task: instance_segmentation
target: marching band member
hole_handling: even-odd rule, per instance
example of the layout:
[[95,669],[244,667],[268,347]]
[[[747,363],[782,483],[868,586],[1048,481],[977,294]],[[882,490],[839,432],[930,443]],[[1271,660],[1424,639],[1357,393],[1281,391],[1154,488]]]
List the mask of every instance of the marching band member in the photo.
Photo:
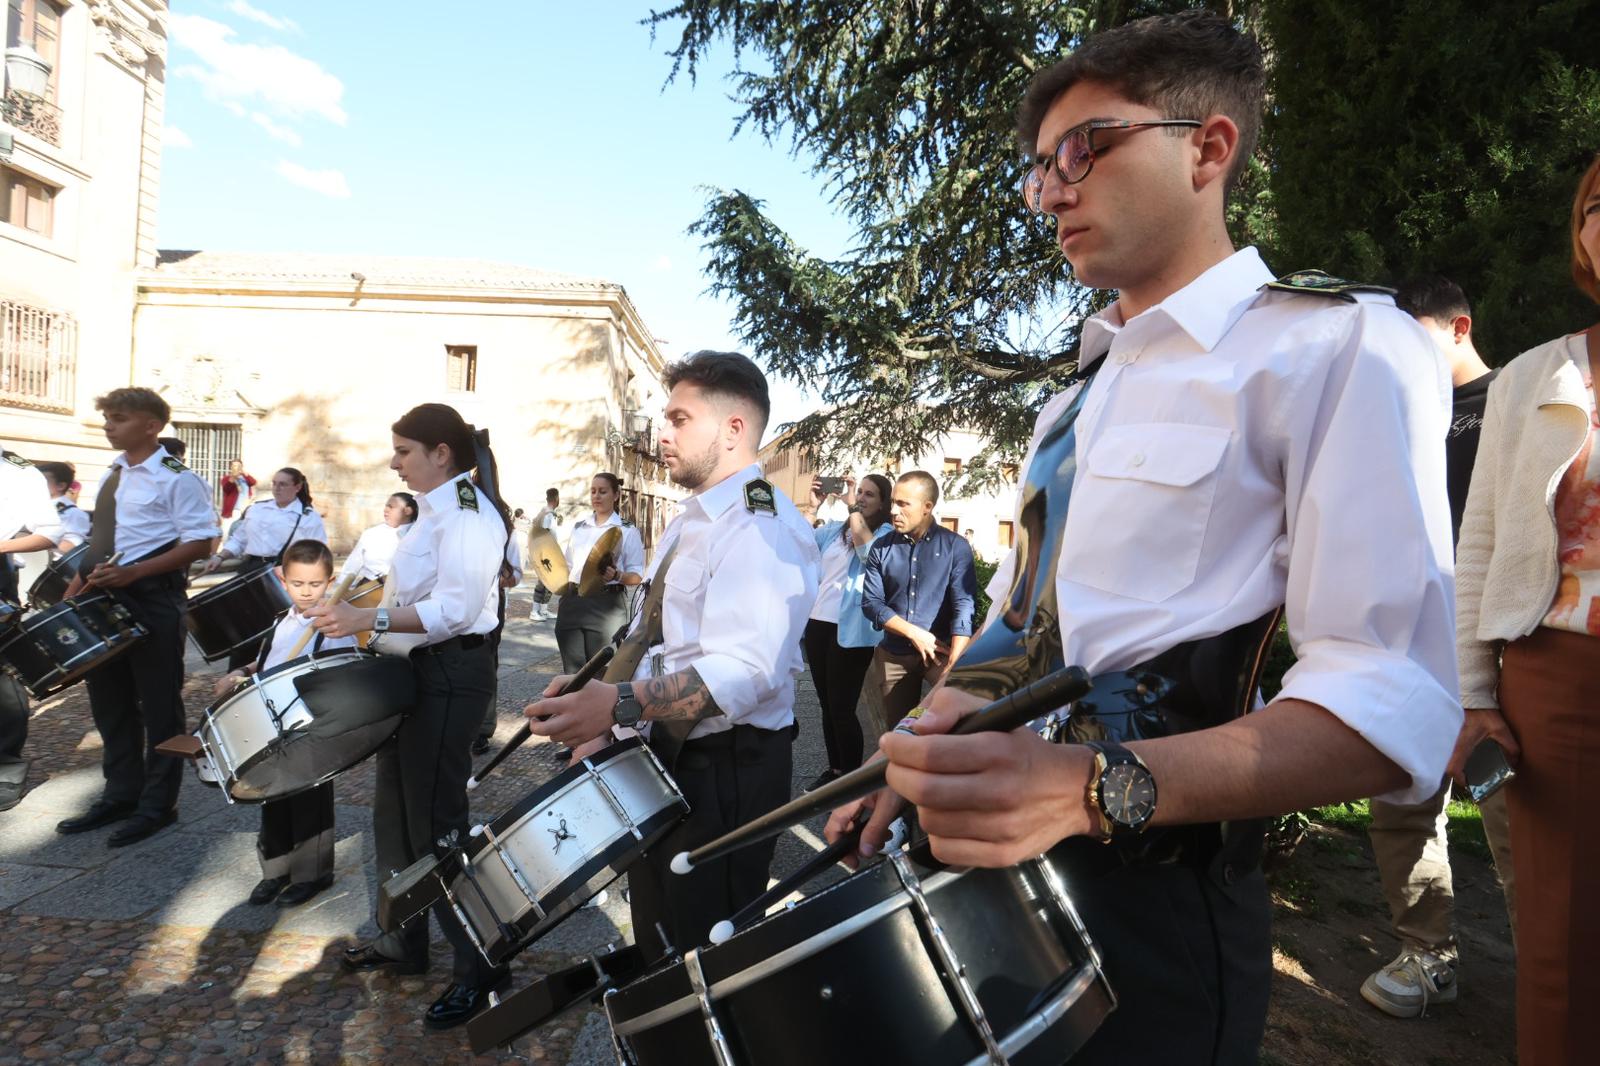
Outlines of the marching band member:
[[[312,507],[312,495],[306,478],[298,469],[286,467],[275,472],[271,484],[272,499],[249,505],[230,529],[223,547],[206,559],[205,573],[215,572],[227,558],[238,557],[248,569],[279,564],[285,549],[296,540],[309,539],[327,544],[327,536],[322,516]],[[229,669],[237,669],[257,659],[260,644],[246,644],[232,650],[228,659]]]
[[[133,387],[116,389],[96,400],[108,441],[121,451],[99,486],[88,556],[67,595],[75,595],[85,582],[90,588],[111,590],[148,632],[128,651],[90,673],[86,680],[92,716],[103,741],[104,794],[84,814],[60,821],[57,832],[78,834],[125,818],[128,822],[107,840],[112,848],[140,841],[175,821],[183,761],[153,752],[156,745],[187,730],[182,699],[186,569],[202,557],[220,530],[208,485],[156,442],[170,415],[169,405],[152,389]],[[113,551],[121,557],[116,565],[106,563]]]
[[[628,622],[626,588],[638,585],[643,580],[644,552],[639,530],[618,513],[622,481],[613,474],[604,471],[592,477],[590,489],[591,515],[575,521],[565,553],[572,585],[561,591],[554,630],[565,673],[574,673],[603,646],[611,642],[618,630]],[[586,577],[588,555],[600,536],[611,527],[622,527],[622,536],[611,565],[603,575],[606,583],[601,592],[586,596],[579,593],[576,586]]]
[[[290,796],[263,803],[257,849],[263,877],[249,895],[250,904],[263,905],[276,899],[280,906],[294,906],[308,901],[333,883],[335,806],[332,781]],[[321,603],[333,580],[333,555],[325,543],[306,538],[289,545],[276,572],[294,604],[263,642],[259,661],[229,672],[217,681],[214,694],[219,700],[252,674],[271,670],[288,661],[311,622],[304,612]],[[328,637],[318,632],[303,654],[357,646],[355,637]]]
[[399,492],[390,496],[385,504],[382,522],[363,531],[340,571],[340,579],[353,578],[359,582],[386,578],[399,542],[410,531],[418,513],[416,498],[409,493]]
[[783,804],[790,796],[795,678],[801,672],[800,639],[817,593],[820,561],[811,528],[792,502],[763,479],[756,456],[771,410],[766,379],[753,362],[737,353],[698,352],[667,368],[663,381],[670,391],[659,445],[671,479],[692,493],[663,534],[644,607],[606,676],[571,695],[550,699],[568,680],[560,676],[545,690],[546,699],[525,709],[533,732],[575,747],[574,760],[609,742],[612,726],[641,726],[690,805],[690,816],[629,870],[634,939],[650,958],[703,945],[713,926],[765,891],[775,845],[771,840],[701,865],[686,876],[669,872],[671,857]]
[[[1385,293],[1311,272],[1275,281],[1254,248],[1234,250],[1224,218],[1228,190],[1252,156],[1266,80],[1258,43],[1215,14],[1187,11],[1096,33],[1034,78],[1019,114],[1019,138],[1032,162],[1021,188],[1029,210],[1054,216],[1059,245],[1078,283],[1116,291],[1116,300],[1083,323],[1076,380],[1040,412],[1030,459],[1056,446],[1076,451],[1050,468],[1072,478],[1051,531],[1061,535],[1052,571],[1037,576],[1053,590],[1061,660],[1096,675],[1133,668],[1177,647],[1247,626],[1283,606],[1298,658],[1273,703],[1253,713],[1176,735],[1052,744],[1030,730],[940,736],[983,701],[959,688],[963,661],[924,705],[928,712],[882,739],[890,790],[915,805],[936,857],[951,864],[1002,868],[1054,848],[1084,923],[1098,942],[1119,1005],[1072,1060],[1075,1064],[1256,1062],[1271,984],[1271,905],[1249,820],[1368,795],[1410,803],[1435,793],[1463,715],[1456,697],[1450,529],[1444,462],[1448,377],[1431,342]],[[879,792],[860,851],[876,852],[899,801]],[[1149,861],[1140,846],[1157,838],[1183,843],[1171,862]],[[1003,605],[1020,564],[1014,551],[989,591]],[[836,839],[861,804],[836,810],[827,832]]]
[[[61,538],[59,516],[51,504],[47,478],[35,466],[17,454],[0,449],[0,530],[21,531],[21,535],[0,541],[0,600],[15,604],[20,600],[16,574],[6,553],[48,550]],[[28,734],[29,708],[25,687],[8,673],[0,673],[0,811],[8,810],[19,802],[30,762],[21,755]],[[1,602],[0,611],[8,608]]]
[[[496,688],[490,634],[497,625],[498,583],[511,523],[495,488],[497,473],[486,431],[471,428],[451,406],[423,403],[392,425],[394,453],[390,465],[417,495],[418,520],[396,550],[386,587],[391,606],[363,609],[344,603],[311,608],[304,613],[328,636],[345,636],[372,629],[378,651],[398,633],[421,637],[411,654],[418,703],[390,742],[378,752],[373,817],[378,877],[384,881],[426,855],[443,855],[451,845],[465,842],[468,812],[466,783],[471,771],[469,748]],[[465,1023],[486,1003],[489,992],[504,982],[508,971],[489,966],[446,904],[433,911],[455,954],[452,982],[423,1016],[428,1029],[446,1029]],[[397,931],[345,952],[344,965],[353,972],[389,968],[404,973],[424,973],[428,964],[428,928],[425,914]]]
[[63,462],[40,462],[35,467],[45,476],[61,526],[61,532],[55,546],[55,553],[64,554],[89,540],[91,524],[90,516],[76,504],[69,494],[70,487],[75,479],[75,469],[71,464]]

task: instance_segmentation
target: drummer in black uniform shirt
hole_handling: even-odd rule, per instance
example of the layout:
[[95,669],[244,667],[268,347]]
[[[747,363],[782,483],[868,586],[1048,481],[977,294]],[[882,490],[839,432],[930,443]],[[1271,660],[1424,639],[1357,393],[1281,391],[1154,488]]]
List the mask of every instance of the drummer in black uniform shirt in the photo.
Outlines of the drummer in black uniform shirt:
[[[186,568],[206,555],[210,540],[221,532],[208,485],[159,445],[156,438],[170,417],[169,404],[150,388],[119,388],[96,400],[110,444],[122,450],[99,486],[85,571],[89,588],[110,590],[147,630],[147,636],[124,654],[91,673],[86,680],[93,719],[103,741],[104,792],[86,813],[59,822],[57,832],[76,833],[128,819],[107,841],[113,848],[141,840],[175,821],[183,760],[154,753],[154,746],[188,730],[182,701]],[[75,595],[84,585],[81,576],[67,594]],[[121,556],[117,566],[105,562],[114,551]]]
[[[386,583],[386,607],[359,608],[343,603],[305,611],[323,633],[334,638],[372,629],[375,651],[410,653],[418,702],[391,742],[378,751],[373,813],[377,871],[381,882],[426,856],[466,841],[468,810],[466,783],[471,771],[469,748],[495,692],[494,652],[488,637],[498,624],[499,576],[512,524],[495,490],[496,470],[486,431],[476,431],[447,405],[425,404],[411,410],[392,426],[394,453],[390,465],[417,495],[418,519],[398,545]],[[423,1016],[426,1027],[444,1030],[464,1023],[484,1005],[491,990],[505,981],[508,971],[489,966],[445,903],[434,911],[455,952],[453,981]],[[396,931],[345,953],[343,964],[353,972],[389,968],[402,973],[424,973],[428,964],[428,922],[424,914]]]

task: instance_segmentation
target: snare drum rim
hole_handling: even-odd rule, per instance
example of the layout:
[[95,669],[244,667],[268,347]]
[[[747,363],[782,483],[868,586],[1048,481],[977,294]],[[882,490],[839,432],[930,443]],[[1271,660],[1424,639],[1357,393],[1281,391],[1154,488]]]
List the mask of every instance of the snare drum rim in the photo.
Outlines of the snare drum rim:
[[61,601],[59,599],[45,600],[41,598],[40,591],[48,583],[55,583],[63,593],[81,568],[80,564],[91,546],[85,542],[51,560],[30,586],[28,592],[29,602],[39,607],[52,606]]
[[[79,608],[108,602],[115,606],[120,603],[107,592],[98,591],[69,600],[60,601],[21,619],[0,638],[0,656],[4,656],[7,649],[25,640],[36,656],[48,660],[52,665],[52,669],[36,678],[25,677],[9,660],[5,663],[7,672],[18,679],[35,699],[45,699],[82,679],[64,680],[87,659],[92,660],[146,635],[147,631],[136,621],[130,619],[126,626],[120,626],[117,636],[109,637],[99,632],[90,624],[87,614],[80,615]],[[38,633],[50,625],[58,623],[63,616],[72,616],[75,630],[87,636],[89,644],[62,663],[38,637]]]
[[[241,569],[225,580],[199,592],[187,599],[189,608],[214,606],[216,601],[228,597],[248,586],[262,584],[282,590],[282,584],[278,580],[272,566],[261,566],[248,569]],[[288,594],[284,590],[283,599],[289,600]]]

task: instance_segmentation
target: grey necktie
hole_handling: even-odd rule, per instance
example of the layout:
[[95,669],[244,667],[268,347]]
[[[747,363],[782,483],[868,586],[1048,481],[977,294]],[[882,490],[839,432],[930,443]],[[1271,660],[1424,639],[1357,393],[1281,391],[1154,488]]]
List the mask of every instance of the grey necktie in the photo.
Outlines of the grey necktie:
[[90,546],[81,566],[81,572],[86,575],[97,565],[107,560],[113,553],[115,546],[116,512],[116,492],[119,485],[123,467],[117,463],[103,481],[97,494],[90,539]]

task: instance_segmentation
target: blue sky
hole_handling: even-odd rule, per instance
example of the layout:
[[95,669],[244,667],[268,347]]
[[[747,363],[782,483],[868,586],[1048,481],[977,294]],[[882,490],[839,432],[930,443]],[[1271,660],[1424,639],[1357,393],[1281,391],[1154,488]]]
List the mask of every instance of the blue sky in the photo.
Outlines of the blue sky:
[[[159,233],[161,247],[235,251],[355,252],[492,259],[613,280],[624,285],[670,357],[701,347],[734,348],[730,304],[705,296],[704,253],[685,230],[702,213],[706,186],[738,187],[768,202],[770,214],[802,244],[826,256],[842,253],[851,239],[806,161],[750,132],[731,137],[738,108],[727,98],[730,49],[692,85],[685,77],[665,88],[671,31],[651,43],[644,3],[494,0],[476,6],[395,0],[386,3],[273,0],[173,0]],[[773,381],[777,422],[798,417],[813,405],[793,387]]]

